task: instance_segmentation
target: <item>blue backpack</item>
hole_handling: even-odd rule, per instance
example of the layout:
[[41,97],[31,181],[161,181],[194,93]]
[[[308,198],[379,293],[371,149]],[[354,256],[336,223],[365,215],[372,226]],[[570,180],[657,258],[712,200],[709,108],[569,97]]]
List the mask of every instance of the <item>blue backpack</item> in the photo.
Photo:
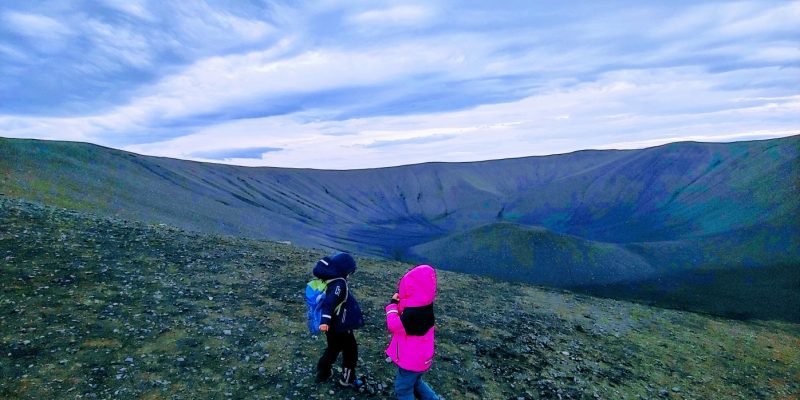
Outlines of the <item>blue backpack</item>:
[[[322,305],[326,296],[326,291],[328,283],[341,278],[336,278],[329,280],[323,280],[316,278],[307,283],[305,291],[305,297],[307,308],[308,325],[309,331],[313,334],[319,334],[320,332],[319,328],[322,314]],[[333,310],[338,314],[341,308],[347,299],[347,295],[344,300]]]

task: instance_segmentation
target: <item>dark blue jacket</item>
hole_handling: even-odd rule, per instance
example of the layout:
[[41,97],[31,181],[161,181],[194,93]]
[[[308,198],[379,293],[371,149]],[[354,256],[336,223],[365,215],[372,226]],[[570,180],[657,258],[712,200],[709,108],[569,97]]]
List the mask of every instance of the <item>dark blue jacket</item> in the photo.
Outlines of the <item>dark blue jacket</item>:
[[[322,313],[321,324],[328,324],[331,332],[344,332],[359,328],[364,325],[362,313],[356,298],[347,285],[347,276],[356,270],[356,264],[352,256],[346,253],[339,253],[332,257],[325,257],[318,261],[312,272],[315,276],[328,282],[325,299],[322,305]],[[343,305],[337,311],[339,304]]]

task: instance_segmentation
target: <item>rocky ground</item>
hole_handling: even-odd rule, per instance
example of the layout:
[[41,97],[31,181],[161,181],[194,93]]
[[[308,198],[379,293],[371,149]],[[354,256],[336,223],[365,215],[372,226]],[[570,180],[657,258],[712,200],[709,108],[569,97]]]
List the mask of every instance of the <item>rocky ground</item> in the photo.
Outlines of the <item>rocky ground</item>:
[[[209,399],[340,399],[389,397],[395,368],[386,362],[383,350],[387,342],[382,309],[401,275],[412,266],[378,259],[358,258],[359,268],[350,285],[366,313],[367,326],[357,334],[360,347],[360,372],[369,382],[362,392],[313,382],[313,367],[324,345],[324,339],[307,334],[302,292],[314,262],[324,253],[279,243],[197,234],[162,226],[103,218],[0,197],[0,398]],[[744,322],[591,297],[440,271],[440,290],[437,302],[437,362],[425,379],[447,399],[723,399],[797,399],[800,395],[800,325],[772,322]]]

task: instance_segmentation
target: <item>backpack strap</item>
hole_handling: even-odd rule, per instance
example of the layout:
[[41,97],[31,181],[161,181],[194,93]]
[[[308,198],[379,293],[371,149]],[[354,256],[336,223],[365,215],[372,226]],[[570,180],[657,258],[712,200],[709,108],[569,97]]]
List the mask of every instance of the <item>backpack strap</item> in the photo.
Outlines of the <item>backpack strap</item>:
[[343,280],[345,283],[346,294],[344,300],[337,305],[334,309],[335,314],[338,315],[341,311],[341,309],[346,302],[349,296],[349,287],[346,279],[339,277],[340,278],[335,278],[325,281],[326,285],[336,280]]

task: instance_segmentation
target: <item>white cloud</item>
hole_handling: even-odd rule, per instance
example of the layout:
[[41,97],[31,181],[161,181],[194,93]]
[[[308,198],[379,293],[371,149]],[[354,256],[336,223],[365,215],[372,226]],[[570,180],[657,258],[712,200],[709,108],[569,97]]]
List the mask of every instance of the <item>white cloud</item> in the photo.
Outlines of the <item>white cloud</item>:
[[8,45],[0,44],[0,52],[6,60],[23,61],[27,61],[31,58],[29,56],[19,49]]
[[156,20],[155,16],[149,11],[147,1],[141,0],[102,0],[102,3],[108,7],[143,20],[152,22]]
[[[0,115],[0,136],[78,139],[117,147],[134,142],[127,149],[148,154],[187,158],[219,149],[265,147],[284,149],[242,163],[321,168],[351,168],[433,161],[457,161],[531,155],[613,145],[645,145],[678,138],[778,137],[794,131],[800,121],[797,63],[800,51],[790,37],[796,36],[799,4],[720,3],[692,6],[646,5],[626,7],[598,6],[592,14],[583,7],[569,13],[531,8],[525,14],[501,5],[481,11],[464,4],[464,14],[444,15],[444,4],[396,4],[378,8],[371,2],[324,2],[250,13],[200,2],[179,2],[160,8],[142,1],[122,2],[106,0],[108,6],[135,18],[87,19],[86,13],[69,11],[60,18],[15,12],[2,13],[2,21],[25,40],[0,43],[0,52],[9,60],[38,59],[27,50],[41,43],[65,43],[78,35],[91,44],[79,61],[64,68],[80,72],[79,79],[113,70],[128,78],[140,73],[155,78],[140,86],[124,87],[126,101],[84,117],[54,117],[45,110],[37,110],[42,117]],[[284,115],[236,120],[289,102]],[[331,93],[344,93],[345,101],[313,101]],[[163,58],[189,59],[186,65],[164,64]],[[110,80],[93,88],[114,86]],[[53,40],[32,40],[50,35]]]
[[141,34],[123,26],[113,26],[97,20],[89,20],[86,24],[84,29],[91,41],[95,44],[93,54],[93,65],[103,64],[106,60],[112,67],[107,69],[120,68],[119,66],[132,66],[136,68],[143,68],[152,64],[153,58],[151,44],[147,38]]
[[721,34],[731,37],[743,38],[755,35],[763,35],[778,32],[792,32],[796,33],[798,21],[800,21],[800,3],[795,1],[769,8],[759,8],[755,2],[745,5],[734,3],[722,9],[727,11],[723,14],[722,21],[715,30]]
[[410,44],[389,48],[369,49],[359,52],[327,51],[311,51],[284,58],[280,58],[291,45],[291,39],[278,43],[273,49],[241,55],[214,57],[200,61],[178,74],[164,79],[155,85],[142,91],[143,95],[133,100],[130,104],[120,107],[113,113],[119,116],[114,121],[134,120],[146,123],[157,120],[165,121],[213,111],[253,101],[268,101],[272,98],[289,94],[310,93],[340,88],[374,85],[406,78],[413,74],[437,72],[452,70],[457,63],[450,55],[435,48]]
[[389,8],[370,10],[353,15],[350,19],[352,22],[360,24],[377,24],[384,25],[388,24],[403,25],[418,24],[433,17],[434,13],[432,9],[418,5],[398,5]]
[[[281,147],[284,151],[266,154],[263,160],[248,160],[246,165],[329,168],[361,168],[433,161],[457,161],[561,153],[587,148],[640,147],[672,140],[700,140],[713,141],[760,137],[777,137],[795,134],[796,121],[800,120],[800,102],[796,96],[765,98],[752,97],[751,90],[742,90],[731,100],[731,93],[716,91],[712,76],[699,77],[697,71],[687,68],[682,70],[611,73],[596,82],[585,83],[568,90],[558,89],[512,102],[480,106],[469,110],[431,114],[361,118],[342,121],[308,122],[308,115],[299,114],[226,123],[201,129],[195,134],[156,144],[130,146],[129,150],[159,155],[183,157],[187,149],[212,149],[235,143],[244,147],[254,146]],[[346,136],[327,136],[326,131],[357,132]],[[406,151],[398,152],[391,143],[406,146]]]
[[184,44],[211,50],[216,50],[256,43],[266,39],[277,31],[274,27],[263,20],[238,17],[226,11],[216,9],[203,2],[183,2],[172,5],[177,8],[174,22],[180,38]]
[[8,28],[22,35],[37,39],[57,39],[64,36],[73,34],[73,30],[55,19],[47,16],[36,14],[9,11],[3,14],[3,20]]

